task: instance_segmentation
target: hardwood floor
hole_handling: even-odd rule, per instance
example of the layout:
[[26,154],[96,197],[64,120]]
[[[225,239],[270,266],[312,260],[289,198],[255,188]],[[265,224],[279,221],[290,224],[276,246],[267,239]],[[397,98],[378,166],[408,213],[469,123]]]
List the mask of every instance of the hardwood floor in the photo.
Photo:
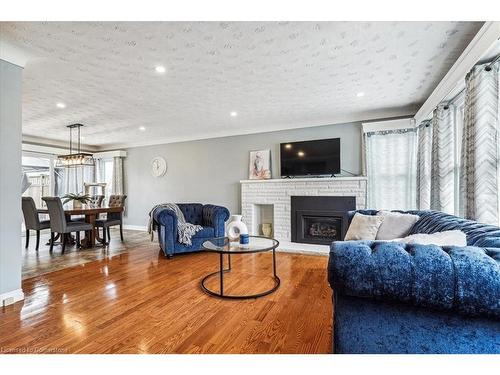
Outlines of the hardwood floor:
[[[129,238],[137,244],[118,254],[23,280],[25,300],[2,309],[0,313],[0,352],[58,353],[331,353],[331,317],[332,313],[331,292],[326,279],[327,257],[279,252],[277,256],[278,273],[282,281],[281,286],[275,293],[256,300],[223,300],[211,297],[201,291],[199,284],[202,277],[218,268],[218,254],[200,253],[176,256],[169,261],[160,254],[157,243]],[[265,289],[271,284],[271,254],[263,254],[232,256],[233,271],[227,274],[225,285],[227,292],[254,292]],[[217,279],[213,279],[211,287],[217,289]]]
[[29,249],[25,249],[25,237],[21,239],[21,250],[23,254],[22,277],[24,279],[45,274],[73,266],[80,265],[107,257],[126,252],[131,251],[140,245],[146,244],[150,242],[150,237],[142,231],[128,230],[124,230],[124,237],[126,241],[120,242],[119,230],[115,228],[111,228],[111,238],[107,247],[97,246],[90,248],[76,248],[76,246],[67,245],[65,253],[61,255],[61,246],[55,245],[52,253],[49,252],[49,246],[46,244],[50,238],[49,230],[42,232],[39,250],[35,251],[35,241],[30,241]]

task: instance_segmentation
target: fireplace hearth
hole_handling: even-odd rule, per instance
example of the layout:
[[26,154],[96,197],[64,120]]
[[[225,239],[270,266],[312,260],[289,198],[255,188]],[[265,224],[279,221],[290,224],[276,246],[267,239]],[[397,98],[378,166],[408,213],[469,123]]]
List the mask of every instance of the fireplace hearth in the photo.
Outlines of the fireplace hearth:
[[291,196],[291,230],[292,242],[329,245],[332,241],[343,240],[348,227],[348,217],[347,212],[356,208],[355,197],[315,196]]

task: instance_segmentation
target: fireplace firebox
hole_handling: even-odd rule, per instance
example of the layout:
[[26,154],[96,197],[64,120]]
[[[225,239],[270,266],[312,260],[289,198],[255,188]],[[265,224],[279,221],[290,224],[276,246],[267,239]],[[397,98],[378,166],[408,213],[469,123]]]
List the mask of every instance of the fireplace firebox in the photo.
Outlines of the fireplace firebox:
[[356,208],[356,204],[355,197],[313,196],[291,196],[291,232],[292,242],[329,245],[332,241],[343,240],[348,226],[348,217],[347,212]]

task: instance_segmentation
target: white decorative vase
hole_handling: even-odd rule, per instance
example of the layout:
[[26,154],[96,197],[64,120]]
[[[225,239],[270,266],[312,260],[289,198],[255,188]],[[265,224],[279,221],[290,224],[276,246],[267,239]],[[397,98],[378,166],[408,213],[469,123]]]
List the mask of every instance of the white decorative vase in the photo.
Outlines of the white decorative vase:
[[270,223],[263,223],[261,226],[261,228],[262,232],[265,237],[270,238],[272,233],[272,224]]
[[248,234],[248,229],[246,225],[242,221],[242,215],[231,215],[230,221],[228,225],[226,230],[227,232],[227,237],[228,237],[230,241],[237,241],[239,238],[240,234]]
[[73,209],[82,209],[82,204],[81,202],[77,200],[73,200]]

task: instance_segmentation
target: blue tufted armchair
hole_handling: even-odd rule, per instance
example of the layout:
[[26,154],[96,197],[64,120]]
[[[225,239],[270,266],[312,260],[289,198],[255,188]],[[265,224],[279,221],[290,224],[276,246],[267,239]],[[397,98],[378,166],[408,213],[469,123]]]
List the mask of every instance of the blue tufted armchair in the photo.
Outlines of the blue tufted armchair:
[[184,216],[186,221],[193,224],[200,225],[204,228],[197,232],[192,238],[192,246],[186,246],[178,241],[177,227],[178,219],[174,211],[164,208],[156,209],[153,215],[153,218],[157,227],[159,242],[161,248],[166,256],[170,258],[177,253],[183,253],[199,251],[203,242],[210,238],[224,236],[225,232],[225,223],[229,217],[229,212],[227,208],[210,204],[204,205],[196,203],[179,203],[178,205]]

